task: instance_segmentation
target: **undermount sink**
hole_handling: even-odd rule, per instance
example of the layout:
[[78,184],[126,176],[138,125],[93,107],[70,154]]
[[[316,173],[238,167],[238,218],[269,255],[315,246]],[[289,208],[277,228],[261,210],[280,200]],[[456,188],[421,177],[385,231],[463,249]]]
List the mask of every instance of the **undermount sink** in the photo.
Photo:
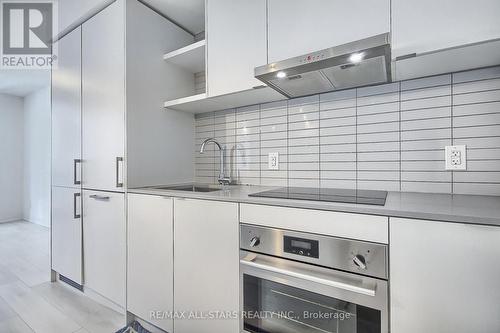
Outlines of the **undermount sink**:
[[191,185],[182,185],[180,186],[168,186],[154,187],[154,189],[163,190],[172,190],[181,191],[200,192],[210,192],[219,191],[220,189],[221,188],[209,187],[211,186]]

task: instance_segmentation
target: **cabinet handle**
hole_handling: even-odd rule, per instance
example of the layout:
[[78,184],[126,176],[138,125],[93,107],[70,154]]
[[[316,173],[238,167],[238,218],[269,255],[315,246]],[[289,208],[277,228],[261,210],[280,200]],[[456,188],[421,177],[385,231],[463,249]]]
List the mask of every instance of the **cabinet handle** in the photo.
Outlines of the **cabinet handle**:
[[74,159],[74,184],[76,185],[80,185],[81,183],[81,181],[77,179],[77,164],[81,163],[81,159]]
[[74,193],[73,204],[74,215],[74,219],[78,219],[82,216],[79,214],[78,215],[76,211],[77,209],[77,198],[80,198],[81,196],[81,194],[79,193]]
[[268,87],[265,85],[256,85],[258,86],[253,86],[252,89],[260,89]]
[[110,197],[108,196],[95,195],[91,195],[88,197],[96,200],[101,200],[106,201],[110,199]]
[[121,188],[123,187],[123,182],[120,182],[120,163],[124,162],[123,161],[123,157],[116,157],[116,187]]

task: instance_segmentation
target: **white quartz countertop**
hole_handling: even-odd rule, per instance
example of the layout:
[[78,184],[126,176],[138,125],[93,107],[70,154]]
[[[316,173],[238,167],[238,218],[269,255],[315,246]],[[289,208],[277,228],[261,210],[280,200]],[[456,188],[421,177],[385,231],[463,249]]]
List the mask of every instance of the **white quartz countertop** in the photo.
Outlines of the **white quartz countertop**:
[[146,187],[142,188],[128,189],[128,193],[133,193],[210,200],[267,205],[355,213],[367,214],[394,217],[409,218],[450,222],[500,226],[500,197],[491,196],[459,195],[420,193],[388,192],[385,206],[325,202],[319,201],[293,200],[256,197],[249,197],[249,194],[275,189],[277,187],[234,185],[223,187],[219,191],[207,192],[196,192],[158,189]]

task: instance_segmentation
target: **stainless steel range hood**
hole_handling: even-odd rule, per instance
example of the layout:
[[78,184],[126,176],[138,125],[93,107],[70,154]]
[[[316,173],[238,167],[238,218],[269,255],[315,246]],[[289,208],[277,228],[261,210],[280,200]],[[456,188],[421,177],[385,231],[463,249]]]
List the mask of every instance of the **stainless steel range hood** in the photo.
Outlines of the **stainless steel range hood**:
[[290,98],[355,87],[391,82],[391,61],[389,32],[364,39],[281,61],[255,68],[255,77],[277,91]]

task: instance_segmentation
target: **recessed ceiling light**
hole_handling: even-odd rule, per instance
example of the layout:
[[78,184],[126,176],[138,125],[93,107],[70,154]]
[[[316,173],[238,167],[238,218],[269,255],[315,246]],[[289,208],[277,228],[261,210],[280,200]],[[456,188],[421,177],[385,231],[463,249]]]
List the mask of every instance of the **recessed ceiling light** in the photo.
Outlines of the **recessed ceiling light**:
[[288,75],[283,71],[279,71],[276,75],[276,77],[282,79],[280,78],[284,78]]
[[349,61],[353,63],[358,63],[362,61],[364,57],[364,53],[354,53],[350,56]]

